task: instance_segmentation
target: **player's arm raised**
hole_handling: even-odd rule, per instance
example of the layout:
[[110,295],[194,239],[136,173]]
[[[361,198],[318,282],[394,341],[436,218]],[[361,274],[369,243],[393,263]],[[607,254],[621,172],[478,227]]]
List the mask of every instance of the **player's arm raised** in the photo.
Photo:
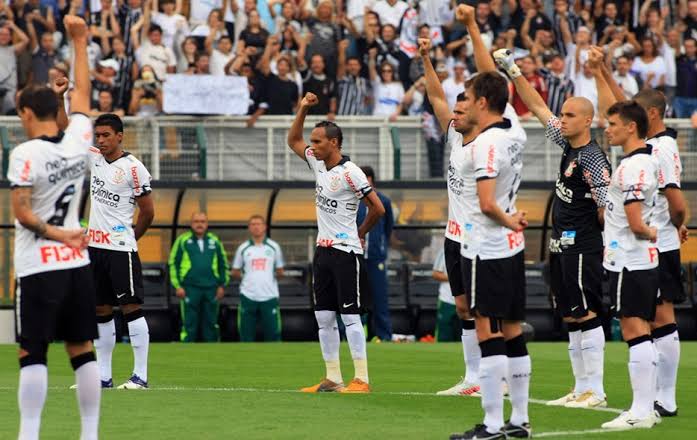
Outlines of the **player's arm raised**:
[[85,22],[81,17],[69,15],[64,17],[64,24],[66,31],[69,35],[73,45],[74,53],[74,69],[75,85],[74,90],[71,96],[71,113],[79,113],[88,114],[90,110],[90,91],[91,87],[87,51],[87,26]]
[[363,200],[368,208],[366,217],[358,229],[358,234],[361,239],[365,238],[366,235],[385,213],[385,209],[375,190],[371,192],[363,198]]
[[427,39],[418,38],[419,51],[424,64],[424,76],[427,95],[432,106],[437,119],[443,132],[447,132],[450,123],[452,112],[448,105],[445,93],[431,61],[429,54],[431,46],[431,41]]
[[532,86],[522,74],[519,68],[515,63],[512,52],[508,49],[499,49],[494,54],[494,58],[499,67],[506,71],[513,83],[520,97],[529,109],[546,128],[548,121],[553,115],[545,102],[540,95]]
[[[598,106],[599,116],[605,118],[607,117],[607,110],[616,102],[624,100],[624,96],[618,99],[613,92],[611,87],[608,82],[608,78],[603,74],[604,56],[602,49],[592,46],[588,53],[588,64],[595,78],[598,95]],[[614,83],[614,78],[613,80],[610,74],[610,81]]]
[[481,37],[478,25],[475,18],[475,10],[471,5],[460,4],[455,11],[456,19],[465,25],[471,39],[473,47],[475,64],[479,73],[496,71],[496,66]]
[[305,149],[308,145],[303,138],[303,129],[305,119],[310,108],[318,103],[318,99],[316,95],[312,93],[307,93],[301,101],[295,118],[289,130],[287,137],[288,146],[300,157],[305,161]]

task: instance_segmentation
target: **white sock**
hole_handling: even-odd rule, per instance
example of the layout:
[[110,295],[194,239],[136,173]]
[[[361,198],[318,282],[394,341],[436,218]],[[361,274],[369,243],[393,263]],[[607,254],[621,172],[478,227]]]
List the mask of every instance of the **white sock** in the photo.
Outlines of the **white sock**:
[[342,314],[341,318],[345,326],[346,337],[354,363],[355,371],[355,377],[369,384],[367,366],[366,338],[364,329],[359,314]]
[[133,350],[134,358],[134,364],[133,373],[146,382],[148,381],[148,374],[147,370],[148,366],[149,334],[149,329],[146,321],[143,316],[132,321],[128,322],[128,326],[130,341]]
[[528,411],[529,387],[531,372],[531,360],[529,355],[518,357],[508,357],[508,369],[507,380],[512,408],[510,423],[519,426],[529,422]]
[[20,425],[19,440],[39,440],[39,435],[42,410],[46,399],[48,378],[47,377],[47,366],[42,364],[33,364],[21,368],[20,372],[18,398],[20,413]]
[[587,390],[587,378],[582,353],[582,333],[579,329],[578,331],[569,332],[569,344],[568,348],[570,361],[571,361],[572,371],[575,379],[574,394],[580,394]]
[[340,340],[340,336],[336,319],[336,312],[324,310],[322,311],[315,311],[315,316],[319,327],[318,334],[321,349],[326,368],[326,378],[338,384],[343,383],[343,379],[340,370],[339,356]]
[[677,410],[676,395],[676,388],[677,374],[680,356],[680,343],[678,331],[676,330],[667,335],[654,340],[654,345],[657,351],[658,356],[657,375],[657,394],[656,398],[668,412]]
[[479,369],[481,358],[481,353],[475,329],[469,330],[463,329],[461,338],[466,368],[465,377],[465,382],[472,384],[479,384]]
[[81,420],[81,433],[80,440],[97,440],[98,436],[98,428],[101,392],[101,385],[99,377],[99,369],[96,362],[87,362],[78,368],[75,372],[77,387],[77,396],[80,410]]
[[652,414],[655,397],[655,384],[651,381],[655,374],[656,364],[656,352],[650,339],[629,347],[629,372],[633,393],[633,399],[630,411],[635,417],[644,418]]
[[603,381],[604,373],[604,361],[605,335],[602,326],[599,326],[587,331],[582,331],[582,342],[581,340],[583,363],[587,381],[587,389],[591,390],[599,397],[605,397]]
[[111,320],[105,323],[98,323],[98,338],[94,342],[101,381],[107,381],[112,379],[112,353],[116,343],[115,332],[115,324],[113,318]]
[[504,425],[503,409],[504,405],[503,398],[503,384],[507,375],[508,360],[505,354],[506,350],[503,338],[495,338],[482,342],[480,345],[483,356],[480,363],[479,376],[480,382],[481,404],[485,413],[484,422],[490,433],[498,432]]

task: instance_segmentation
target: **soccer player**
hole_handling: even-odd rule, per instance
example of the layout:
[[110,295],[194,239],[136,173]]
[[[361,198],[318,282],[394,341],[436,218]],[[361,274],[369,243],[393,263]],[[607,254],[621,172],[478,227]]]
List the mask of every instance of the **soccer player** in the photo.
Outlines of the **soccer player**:
[[[634,96],[634,100],[646,111],[648,120],[647,143],[651,148],[651,153],[658,161],[658,186],[659,192],[656,200],[655,215],[651,223],[658,228],[659,274],[659,295],[655,319],[651,324],[654,346],[658,355],[655,409],[660,416],[669,417],[677,415],[677,405],[675,395],[675,390],[680,353],[680,345],[673,304],[683,302],[685,298],[680,273],[680,244],[688,239],[688,231],[684,224],[686,212],[685,202],[680,187],[682,166],[676,141],[677,133],[673,130],[666,127],[663,121],[666,105],[666,98],[661,92],[651,89],[645,89]],[[590,57],[596,68],[593,74],[602,76],[604,81],[599,83],[601,108],[605,108],[623,98],[622,91],[602,60],[602,51],[591,47]]]
[[542,98],[521,74],[509,49],[500,49],[493,54],[497,64],[507,72],[524,103],[546,128],[546,137],[563,149],[556,186],[552,220],[553,232],[549,243],[551,284],[555,308],[567,324],[569,336],[569,353],[575,385],[571,393],[546,404],[552,406],[581,407],[606,407],[607,402],[603,384],[605,335],[598,314],[602,306],[602,256],[603,248],[602,225],[611,169],[609,162],[601,148],[591,136],[590,130],[594,115],[593,104],[585,98],[573,97],[565,100],[559,119],[552,113]]
[[[507,112],[508,90],[506,81],[495,69],[493,60],[489,57],[487,62],[490,66],[465,84],[464,98],[459,108],[465,120],[478,127],[479,134],[467,147],[462,168],[462,197],[465,201],[465,217],[467,221],[462,227],[461,265],[468,303],[475,317],[475,325],[482,356],[479,371],[480,390],[485,417],[483,423],[464,433],[452,435],[450,439],[501,439],[509,437],[531,437],[531,430],[528,414],[529,385],[531,365],[520,323],[524,319],[525,307],[524,230],[527,225],[524,212],[516,209],[515,203],[522,172],[522,150],[527,136],[516,120],[510,120]],[[510,421],[504,426],[503,409],[503,381],[508,383],[512,407]],[[474,11],[471,7],[460,5],[456,11],[457,18],[472,27]]]
[[[151,195],[151,176],[142,163],[133,155],[123,150],[123,123],[116,114],[102,114],[95,120],[94,128],[97,147],[90,148],[91,177],[90,184],[91,205],[89,223],[89,249],[95,281],[99,338],[95,342],[102,384],[106,388],[113,388],[111,361],[116,340],[113,307],[119,307],[127,324],[134,357],[133,373],[130,379],[117,388],[121,389],[148,389],[148,371],[149,329],[142,310],[144,296],[141,264],[138,253],[137,242],[146,232],[154,217],[154,205]],[[136,206],[138,207],[138,217],[134,228],[132,224]]]
[[281,249],[277,243],[266,236],[267,226],[264,218],[260,215],[254,215],[249,219],[248,226],[251,237],[240,245],[235,254],[232,267],[232,274],[234,278],[241,279],[240,292],[240,306],[238,310],[238,328],[241,342],[254,342],[256,335],[257,318],[259,318],[263,329],[264,341],[281,341],[281,320],[279,304],[279,292],[277,278],[283,276],[284,261]]
[[[326,368],[326,376],[319,384],[302,389],[303,392],[370,392],[366,350],[366,339],[360,315],[365,301],[360,280],[362,267],[363,244],[366,234],[386,211],[377,195],[370,186],[365,175],[341,150],[343,137],[341,130],[334,122],[324,121],[317,123],[311,133],[310,146],[303,140],[303,125],[310,108],[318,103],[318,97],[308,92],[301,102],[299,110],[289,131],[287,141],[290,148],[306,162],[316,176],[316,208],[318,228],[317,245],[313,261],[313,300],[321,348]],[[354,363],[355,378],[344,388],[339,361],[340,338],[336,317],[337,313],[341,313],[341,318],[346,328],[346,335]],[[368,213],[363,223],[357,228],[356,221],[358,205],[362,199],[367,205]]]
[[29,86],[19,94],[17,109],[29,141],[20,144],[11,153],[8,177],[13,189],[11,199],[16,221],[14,260],[17,282],[15,309],[20,368],[18,397],[20,414],[19,440],[39,439],[41,414],[47,396],[47,344],[55,339],[63,340],[78,384],[77,395],[81,418],[81,440],[97,439],[101,391],[99,381],[99,373],[91,340],[97,337],[92,275],[90,270],[86,236],[80,227],[78,215],[80,196],[88,166],[88,150],[92,142],[92,126],[87,114],[90,108],[90,84],[87,54],[87,26],[82,18],[66,15],[63,22],[74,46],[74,72],[75,80],[70,121],[65,132],[61,132],[56,121],[59,104],[55,92],[46,86]]

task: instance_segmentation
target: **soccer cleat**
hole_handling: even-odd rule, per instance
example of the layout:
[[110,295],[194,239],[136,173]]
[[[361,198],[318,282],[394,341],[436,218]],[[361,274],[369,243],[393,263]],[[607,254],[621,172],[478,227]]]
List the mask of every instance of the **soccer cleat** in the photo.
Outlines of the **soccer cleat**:
[[503,431],[499,431],[495,433],[491,433],[487,431],[486,425],[482,424],[477,424],[473,429],[465,432],[461,434],[453,434],[450,436],[450,440],[466,440],[487,439],[489,440],[506,439],[506,435]]
[[450,388],[442,391],[438,391],[436,394],[440,396],[470,396],[479,397],[480,395],[479,391],[481,386],[466,382],[464,377],[459,382]]
[[654,403],[654,409],[656,413],[662,417],[674,417],[678,415],[678,411],[677,407],[674,411],[670,411],[665,408],[661,402],[657,401],[655,402]]
[[616,418],[601,425],[603,429],[633,429],[642,428],[646,429],[654,427],[658,423],[660,423],[659,419],[654,413],[644,418],[638,418],[632,415],[630,411],[625,411]]
[[345,393],[370,393],[371,391],[370,385],[358,378],[354,378],[348,385],[338,392]]
[[[104,389],[109,389],[114,388],[113,382],[111,378],[107,381],[101,380],[101,388]],[[77,384],[74,384],[70,386],[70,389],[76,389],[78,388]]]
[[601,398],[591,391],[586,391],[580,395],[574,400],[567,402],[564,406],[567,408],[592,408],[607,407],[607,402],[606,398]]
[[564,406],[568,403],[577,399],[578,396],[574,393],[572,392],[558,399],[546,402],[547,407],[548,406]]
[[344,387],[344,383],[336,383],[330,380],[325,378],[319,383],[315,385],[308,387],[303,388],[299,391],[306,393],[334,392],[340,392]]
[[148,382],[144,381],[134,373],[129,380],[123,384],[117,387],[117,389],[124,389],[133,390],[144,389],[148,389]]
[[509,422],[508,421],[502,430],[506,435],[507,437],[520,438],[532,438],[532,431],[531,427],[529,423],[525,423],[521,425],[515,425]]

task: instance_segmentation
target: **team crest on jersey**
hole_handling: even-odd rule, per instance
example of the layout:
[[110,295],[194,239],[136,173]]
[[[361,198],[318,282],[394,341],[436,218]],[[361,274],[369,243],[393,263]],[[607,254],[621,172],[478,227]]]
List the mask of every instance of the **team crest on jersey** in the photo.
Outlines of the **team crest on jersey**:
[[569,165],[564,173],[565,176],[570,178],[573,173],[578,164],[576,160],[573,160]]
[[341,183],[341,177],[338,175],[334,175],[330,178],[330,182],[329,187],[330,191],[335,192],[340,189]]
[[125,176],[125,172],[121,169],[117,169],[113,177],[113,183],[118,185],[124,183]]

